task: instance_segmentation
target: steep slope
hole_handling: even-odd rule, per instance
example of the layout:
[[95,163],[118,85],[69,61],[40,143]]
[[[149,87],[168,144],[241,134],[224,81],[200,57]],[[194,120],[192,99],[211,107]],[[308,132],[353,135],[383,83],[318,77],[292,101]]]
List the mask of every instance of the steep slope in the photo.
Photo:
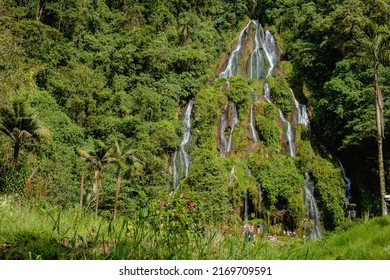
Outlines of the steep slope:
[[[344,220],[344,186],[341,169],[332,162],[319,156],[311,144],[311,136],[306,107],[298,103],[284,75],[280,74],[280,67],[283,63],[278,60],[278,48],[274,38],[268,30],[264,30],[258,22],[252,20],[248,22],[239,34],[236,45],[230,53],[229,59],[221,63],[220,71],[212,86],[202,90],[195,96],[192,120],[193,149],[190,153],[192,160],[188,175],[182,183],[184,190],[188,189],[196,191],[204,200],[203,211],[207,212],[206,221],[214,223],[226,222],[238,216],[243,220],[266,221],[268,225],[280,229],[319,228],[320,221],[328,230],[333,228]],[[310,204],[316,203],[315,196],[322,216],[313,217],[310,212]],[[310,193],[305,192],[305,175],[309,177],[313,187]],[[305,193],[313,199],[307,199],[305,208]]]

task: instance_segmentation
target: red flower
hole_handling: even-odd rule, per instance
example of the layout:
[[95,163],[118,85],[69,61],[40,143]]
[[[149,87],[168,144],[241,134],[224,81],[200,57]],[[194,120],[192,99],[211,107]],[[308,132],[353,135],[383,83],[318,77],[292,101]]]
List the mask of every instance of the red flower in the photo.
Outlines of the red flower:
[[188,206],[188,207],[191,211],[195,206],[195,205],[192,201]]
[[160,204],[161,206],[165,206],[165,203],[161,200],[160,199]]

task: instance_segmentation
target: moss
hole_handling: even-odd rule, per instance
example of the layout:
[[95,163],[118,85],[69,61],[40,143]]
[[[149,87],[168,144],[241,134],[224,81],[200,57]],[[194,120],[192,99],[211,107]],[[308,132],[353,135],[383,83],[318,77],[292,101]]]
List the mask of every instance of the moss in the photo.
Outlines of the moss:
[[286,79],[282,76],[278,76],[275,78],[270,76],[268,77],[267,77],[266,81],[269,85],[271,90],[271,96],[274,103],[277,107],[281,109],[284,114],[286,115],[291,112],[292,109],[294,104],[292,100],[291,95],[290,87]]
[[293,73],[293,67],[291,63],[292,62],[286,61],[282,61],[278,64],[278,68],[280,72],[279,74],[283,76],[288,77],[292,75]]
[[301,173],[290,156],[279,155],[275,155],[267,159],[255,155],[250,158],[249,165],[252,170],[255,177],[261,184],[262,190],[265,196],[267,209],[288,209],[291,226],[292,225],[296,225],[299,219],[303,216],[304,210],[303,193],[304,179]]
[[263,116],[258,116],[256,119],[256,129],[260,132],[259,134],[260,140],[265,142],[265,143],[271,150],[272,151],[278,153],[280,150],[280,140],[281,130],[280,128],[274,120],[271,120]]

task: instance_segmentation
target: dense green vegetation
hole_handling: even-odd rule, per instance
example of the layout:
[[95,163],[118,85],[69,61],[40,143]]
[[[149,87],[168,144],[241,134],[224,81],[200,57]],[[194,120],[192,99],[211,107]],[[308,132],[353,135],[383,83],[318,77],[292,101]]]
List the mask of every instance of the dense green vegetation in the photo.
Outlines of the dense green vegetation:
[[[101,182],[99,209],[112,211],[117,168],[112,164],[105,164],[102,157],[97,170],[95,164],[83,164],[75,151],[82,150],[93,153],[95,139],[112,148],[117,141],[128,150],[132,150],[141,164],[135,170],[128,164],[124,165],[119,207],[122,213],[133,213],[146,204],[162,189],[170,188],[171,178],[169,162],[173,152],[180,142],[181,130],[181,120],[177,110],[187,99],[196,94],[212,75],[211,70],[219,55],[227,49],[247,11],[247,6],[239,7],[235,4],[221,1],[212,5],[207,2],[191,1],[62,1],[0,1],[1,41],[0,69],[2,106],[1,121],[6,131],[1,136],[1,168],[0,191],[25,193],[27,185],[31,186],[33,196],[44,198],[62,207],[69,207],[79,200],[80,173],[84,174],[86,198],[90,197],[92,184],[96,179],[95,169]],[[31,138],[39,123],[47,131],[45,139]],[[17,118],[30,118],[29,123],[21,126]],[[13,109],[19,101],[18,109]]]
[[[362,212],[380,212],[381,206],[380,194],[377,141],[379,137],[376,122],[376,103],[385,116],[382,122],[386,128],[389,117],[389,53],[389,27],[390,9],[388,1],[370,1],[349,0],[345,1],[261,1],[260,17],[264,22],[273,26],[283,42],[284,56],[291,61],[294,69],[290,76],[290,81],[294,84],[293,88],[301,101],[309,105],[312,112],[312,125],[313,131],[327,148],[339,156],[345,164],[353,183],[353,198]],[[383,148],[385,171],[380,180],[389,180],[389,141],[383,140]],[[382,98],[375,97],[378,83],[382,94]],[[383,137],[388,137],[388,130],[384,130]]]
[[[346,225],[344,183],[337,159],[341,158],[352,181],[352,195],[359,217],[384,214],[383,196],[390,181],[390,159],[387,124],[389,119],[390,89],[390,3],[386,0],[311,1],[307,0],[218,0],[214,1],[138,0],[0,0],[0,220],[0,259],[30,258],[57,259],[114,259],[127,258],[148,259],[355,258],[355,249],[333,251],[333,246],[360,234],[362,226],[383,230],[383,236],[388,236],[388,218],[381,218],[317,243],[302,245],[302,239],[288,240],[275,244],[264,239],[253,248],[242,245],[241,228],[244,218],[244,200],[248,199],[249,221],[262,224],[273,234],[280,234],[285,229],[296,230],[300,236],[304,234],[303,220],[308,216],[304,203],[305,172],[312,180],[324,230],[329,234]],[[280,60],[273,75],[262,81],[236,76],[229,79],[218,78],[240,31],[250,18],[258,19],[261,24],[273,32],[280,52]],[[183,117],[188,100],[193,100],[191,140],[187,150],[191,157],[191,167],[178,192],[174,190],[172,161],[183,136]],[[290,89],[294,90],[297,99],[308,106],[312,128],[294,124],[296,157],[289,156],[283,124],[278,117],[278,108],[291,121],[294,107]],[[220,116],[225,105],[234,103],[240,120],[232,136],[232,149],[224,158],[220,154]],[[356,254],[357,258],[389,258],[388,250],[380,251],[386,244],[372,240],[379,249],[372,255]],[[249,125],[250,108],[253,103],[258,142],[253,141]],[[273,103],[266,103],[262,97],[265,81],[270,85]],[[251,41],[246,37],[247,50],[243,55],[248,58]],[[51,242],[57,245],[48,251]]]

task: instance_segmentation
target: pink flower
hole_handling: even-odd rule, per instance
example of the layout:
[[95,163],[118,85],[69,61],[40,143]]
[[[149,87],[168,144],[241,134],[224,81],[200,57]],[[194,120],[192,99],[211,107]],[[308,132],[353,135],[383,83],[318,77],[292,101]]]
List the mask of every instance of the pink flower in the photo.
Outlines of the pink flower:
[[191,211],[195,206],[195,205],[192,201],[188,206],[188,207]]
[[165,206],[165,203],[161,200],[160,199],[160,204],[161,206]]

